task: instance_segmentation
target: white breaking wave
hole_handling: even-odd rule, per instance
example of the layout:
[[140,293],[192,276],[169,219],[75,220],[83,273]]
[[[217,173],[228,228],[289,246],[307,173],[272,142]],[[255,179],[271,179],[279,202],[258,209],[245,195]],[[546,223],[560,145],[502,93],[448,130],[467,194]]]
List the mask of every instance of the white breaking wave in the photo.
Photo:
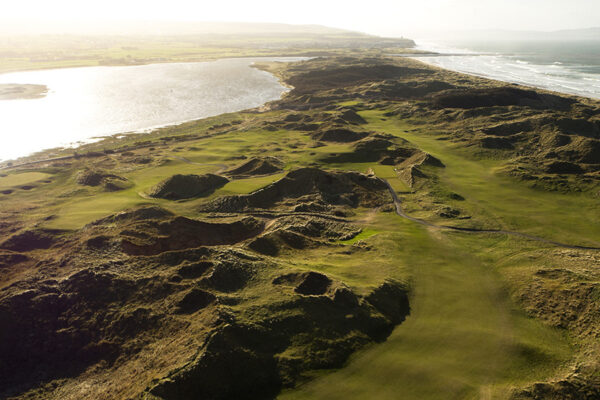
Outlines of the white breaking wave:
[[517,84],[536,87],[558,92],[600,99],[600,75],[578,71],[586,66],[567,66],[559,62],[547,65],[533,63],[498,53],[477,53],[468,49],[454,48],[430,42],[420,41],[417,45],[417,49],[430,51],[446,55],[434,56],[412,57],[429,64],[455,71]]

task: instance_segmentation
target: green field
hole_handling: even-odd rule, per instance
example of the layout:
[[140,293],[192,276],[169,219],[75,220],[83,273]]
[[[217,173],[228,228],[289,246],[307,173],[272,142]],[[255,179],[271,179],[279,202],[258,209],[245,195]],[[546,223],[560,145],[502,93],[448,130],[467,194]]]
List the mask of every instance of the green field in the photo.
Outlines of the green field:
[[[398,266],[408,271],[414,291],[410,317],[398,327],[387,341],[356,354],[344,369],[323,375],[293,391],[282,394],[281,399],[351,399],[366,398],[389,399],[421,399],[508,398],[511,389],[533,380],[546,379],[561,371],[570,355],[569,340],[559,331],[545,327],[539,322],[525,316],[511,300],[496,267],[496,263],[507,248],[515,249],[519,244],[503,238],[477,237],[433,232],[398,217],[380,216],[373,224],[378,229],[395,232]],[[501,249],[490,252],[495,246]]]
[[37,172],[24,172],[22,173],[17,173],[4,176],[0,176],[0,189],[8,189],[30,184],[49,178],[51,175],[43,173]]
[[[544,326],[541,322],[526,316],[512,300],[509,288],[540,262],[539,252],[518,264],[510,261],[516,254],[527,253],[544,245],[503,235],[451,233],[424,227],[399,218],[380,215],[368,231],[399,232],[395,245],[399,248],[398,264],[409,272],[414,290],[411,314],[386,342],[356,354],[345,368],[333,373],[316,375],[316,379],[294,390],[283,393],[280,399],[346,399],[366,398],[389,399],[501,399],[510,398],[513,389],[532,381],[549,379],[567,372],[573,344],[564,332]],[[566,194],[536,190],[497,174],[501,161],[474,159],[464,150],[446,141],[438,140],[435,132],[391,118],[383,118],[383,111],[365,111],[360,114],[368,120],[373,130],[390,133],[407,140],[441,160],[446,166],[439,174],[441,188],[458,193],[467,200],[458,203],[474,217],[462,225],[514,230],[572,244],[598,246],[600,242],[600,204],[591,196],[584,194]],[[408,208],[417,204],[417,194],[405,193],[402,198]],[[435,215],[418,214],[437,223]],[[388,177],[393,186],[399,180]],[[403,187],[394,187],[402,194]]]
[[[329,301],[342,311],[338,317],[344,327],[356,315],[347,313],[332,293],[300,296],[296,280],[308,271],[325,274],[334,289],[345,288],[358,296],[355,305],[369,303],[368,296],[388,280],[399,284],[410,293],[410,315],[384,341],[365,336],[334,369],[304,369],[289,379],[298,386],[284,389],[277,399],[375,399],[380,400],[513,399],[516,392],[539,382],[555,382],[585,369],[597,375],[597,339],[598,255],[592,250],[577,249],[502,233],[455,231],[447,227],[516,231],[569,245],[600,247],[600,203],[594,191],[543,191],[504,173],[506,166],[517,161],[501,154],[487,157],[470,143],[455,141],[428,120],[409,120],[394,116],[392,104],[367,104],[350,99],[334,106],[354,107],[365,121],[344,125],[367,136],[362,145],[375,138],[408,155],[389,166],[384,157],[367,163],[357,143],[328,141],[317,135],[323,126],[336,126],[347,109],[279,110],[235,113],[161,129],[144,136],[133,134],[121,140],[110,138],[83,147],[53,166],[14,168],[0,178],[0,215],[19,232],[30,227],[49,235],[45,228],[57,229],[87,262],[98,254],[108,254],[126,239],[136,238],[149,253],[137,258],[128,253],[123,264],[101,264],[117,276],[123,268],[136,268],[147,261],[154,263],[146,281],[164,280],[167,290],[201,288],[212,278],[174,276],[198,260],[186,259],[175,265],[161,265],[162,253],[198,251],[185,241],[166,251],[155,243],[175,236],[168,230],[176,216],[95,227],[82,228],[99,218],[142,205],[158,205],[180,216],[207,221],[229,221],[251,216],[263,231],[231,245],[215,245],[221,260],[252,260],[261,266],[245,286],[232,291],[212,289],[220,303],[219,323],[256,325],[259,336],[282,321],[269,319],[272,310],[280,317],[302,317],[324,304]],[[421,223],[397,216],[386,186],[369,177],[383,201],[370,203],[344,203],[347,192],[331,194],[316,183],[302,201],[282,189],[277,202],[250,208],[201,208],[219,197],[252,193],[285,177],[287,173],[301,167],[368,173],[388,181],[406,213],[430,224]],[[175,174],[226,174],[229,182],[198,197],[179,201],[148,197],[152,187]],[[188,353],[203,353],[202,341],[217,325],[205,328],[215,315],[173,314],[171,300],[153,309],[183,321],[180,326],[194,326],[201,335],[177,339],[180,366]],[[265,154],[279,159],[277,172],[239,177],[226,171]],[[415,185],[400,174],[403,163],[424,152],[440,160],[444,166],[417,164],[424,178]],[[280,234],[301,231],[313,224],[334,228],[339,236],[315,236],[295,248]],[[123,190],[112,191],[103,185],[90,186],[77,179],[82,171],[108,172],[124,182]],[[292,360],[312,345],[299,334],[276,358]],[[152,351],[165,364],[160,375],[138,384],[143,387],[167,376],[169,357],[160,346],[172,346],[167,334]],[[48,253],[59,248],[51,273],[60,276],[65,248],[58,239]],[[279,246],[273,254],[251,246],[257,238],[272,240]],[[141,365],[156,356],[144,353],[146,358],[127,365],[129,376],[138,376]],[[101,253],[92,247],[110,234],[113,246]],[[345,338],[324,336],[315,341],[334,347]],[[119,385],[117,366],[106,374],[114,387]],[[5,281],[12,282],[29,276],[16,269]],[[79,390],[77,379],[100,379],[91,373],[92,378],[76,376],[69,384]],[[273,280],[287,276],[285,291]],[[33,257],[44,256],[45,249],[34,248]],[[289,123],[302,119],[304,126],[306,130]],[[453,215],[439,212],[446,209],[457,210]],[[310,315],[300,324],[311,325]]]
[[390,133],[407,140],[443,161],[446,167],[439,174],[443,187],[459,194],[467,200],[459,204],[475,217],[473,220],[481,226],[500,229],[513,230],[536,235],[560,242],[577,245],[600,246],[600,203],[588,194],[551,192],[533,189],[512,179],[500,175],[495,172],[502,164],[501,160],[477,159],[470,157],[467,151],[445,140],[439,140],[435,133],[424,128],[420,128],[392,118],[383,120],[381,111],[370,111],[362,113],[374,130]]

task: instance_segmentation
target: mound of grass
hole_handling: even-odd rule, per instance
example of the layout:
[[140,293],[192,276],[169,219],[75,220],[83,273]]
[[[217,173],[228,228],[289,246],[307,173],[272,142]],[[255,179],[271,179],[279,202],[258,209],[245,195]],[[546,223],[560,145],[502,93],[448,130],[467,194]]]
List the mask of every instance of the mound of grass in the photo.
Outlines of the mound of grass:
[[132,185],[126,178],[107,172],[87,169],[77,173],[76,178],[77,184],[84,186],[92,186],[90,187],[102,186],[105,191],[114,192],[124,190],[132,187]]
[[458,90],[450,90],[434,95],[432,101],[434,106],[440,108],[458,108],[469,109],[485,107],[520,105],[525,105],[542,108],[553,107],[563,109],[568,107],[576,101],[555,95],[543,95],[533,90],[529,90],[507,87],[502,87],[498,88],[480,89],[478,88]]
[[316,132],[311,136],[316,140],[326,142],[342,142],[340,143],[354,142],[362,139],[369,134],[366,132],[359,132],[345,128],[341,127],[327,127]]
[[258,158],[253,158],[234,168],[223,172],[225,175],[237,177],[246,177],[262,175],[274,174],[282,171],[284,165],[282,161],[275,157],[256,157]]
[[[275,397],[282,388],[282,398],[383,399],[509,398],[513,395],[547,397],[585,392],[597,374],[598,298],[598,255],[589,250],[567,249],[501,234],[456,232],[423,225],[395,214],[388,189],[377,177],[387,179],[407,213],[437,224],[515,230],[569,243],[598,245],[598,203],[594,191],[556,193],[534,189],[502,172],[508,164],[535,174],[554,161],[577,163],[584,171],[570,174],[544,172],[542,177],[553,185],[564,180],[594,183],[597,125],[593,104],[580,102],[569,111],[551,97],[520,95],[518,105],[475,106],[474,101],[511,102],[512,90],[486,90],[501,85],[439,70],[408,60],[328,57],[276,68],[285,80],[296,75],[300,86],[266,112],[244,112],[166,128],[150,134],[89,144],[95,168],[121,175],[131,187],[115,193],[77,186],[71,177],[91,162],[87,155],[57,162],[52,182],[0,198],[2,249],[0,316],[10,332],[0,343],[2,380],[1,395],[41,398],[82,396],[125,398],[220,398]],[[226,169],[231,160],[262,159],[266,153],[282,159],[291,172],[233,180],[204,197],[178,202],[140,196],[139,192],[177,174],[213,174]],[[373,133],[357,142],[315,142],[312,135],[334,125],[357,130]],[[436,93],[465,94],[466,108],[437,108],[431,105]],[[487,137],[509,141],[513,149],[486,149],[479,141]],[[74,232],[43,231],[39,226],[70,227]],[[246,166],[246,172],[262,171],[260,161]],[[418,184],[400,179],[407,169]]]
[[[317,201],[325,206],[330,205],[340,205],[353,207],[385,204],[390,201],[386,185],[379,180],[366,175],[353,172],[334,172],[326,171],[316,168],[301,168],[290,172],[283,178],[261,189],[247,195],[230,196],[218,198],[201,206],[199,211],[208,212],[240,212],[244,210],[272,208],[278,204],[286,208],[294,208],[304,203]],[[298,199],[299,201],[293,204],[285,203],[289,199]]]
[[217,175],[212,174],[198,175],[185,175],[177,174],[160,182],[147,192],[150,197],[174,200],[186,199],[198,197],[204,197],[209,195],[219,188],[230,182],[227,178]]

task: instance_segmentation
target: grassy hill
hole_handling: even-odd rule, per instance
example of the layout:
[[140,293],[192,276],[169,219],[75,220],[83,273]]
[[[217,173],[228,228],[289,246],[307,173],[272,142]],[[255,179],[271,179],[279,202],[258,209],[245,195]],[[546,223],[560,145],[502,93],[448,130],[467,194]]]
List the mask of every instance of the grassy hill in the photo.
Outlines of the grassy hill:
[[0,327],[0,360],[0,396],[43,399],[147,398],[285,399],[354,398],[459,399],[482,398],[507,399],[588,398],[600,397],[598,356],[600,264],[599,176],[600,105],[596,101],[535,90],[450,72],[407,59],[383,57],[365,50],[361,56],[319,58],[292,64],[274,63],[259,65],[294,87],[285,97],[260,109],[224,115],[117,140],[113,138],[63,152],[60,160],[33,161],[1,171],[0,186]]

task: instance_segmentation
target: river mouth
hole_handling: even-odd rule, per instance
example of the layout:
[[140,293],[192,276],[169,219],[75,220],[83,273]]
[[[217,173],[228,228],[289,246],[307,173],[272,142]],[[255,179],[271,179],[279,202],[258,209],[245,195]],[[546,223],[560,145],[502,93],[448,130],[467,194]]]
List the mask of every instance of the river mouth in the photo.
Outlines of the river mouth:
[[[255,61],[270,61],[291,62],[305,59],[296,57],[269,57],[224,59],[208,62],[151,64],[138,66],[90,67],[20,72],[0,75],[0,86],[12,92],[11,96],[0,102],[0,131],[2,135],[0,150],[0,160],[8,160],[26,156],[46,149],[60,147],[74,147],[101,137],[130,132],[145,132],[156,128],[260,106],[267,102],[279,99],[289,89],[281,85],[277,78],[267,72],[251,67]],[[21,89],[48,87],[45,96],[31,96],[23,97]]]

